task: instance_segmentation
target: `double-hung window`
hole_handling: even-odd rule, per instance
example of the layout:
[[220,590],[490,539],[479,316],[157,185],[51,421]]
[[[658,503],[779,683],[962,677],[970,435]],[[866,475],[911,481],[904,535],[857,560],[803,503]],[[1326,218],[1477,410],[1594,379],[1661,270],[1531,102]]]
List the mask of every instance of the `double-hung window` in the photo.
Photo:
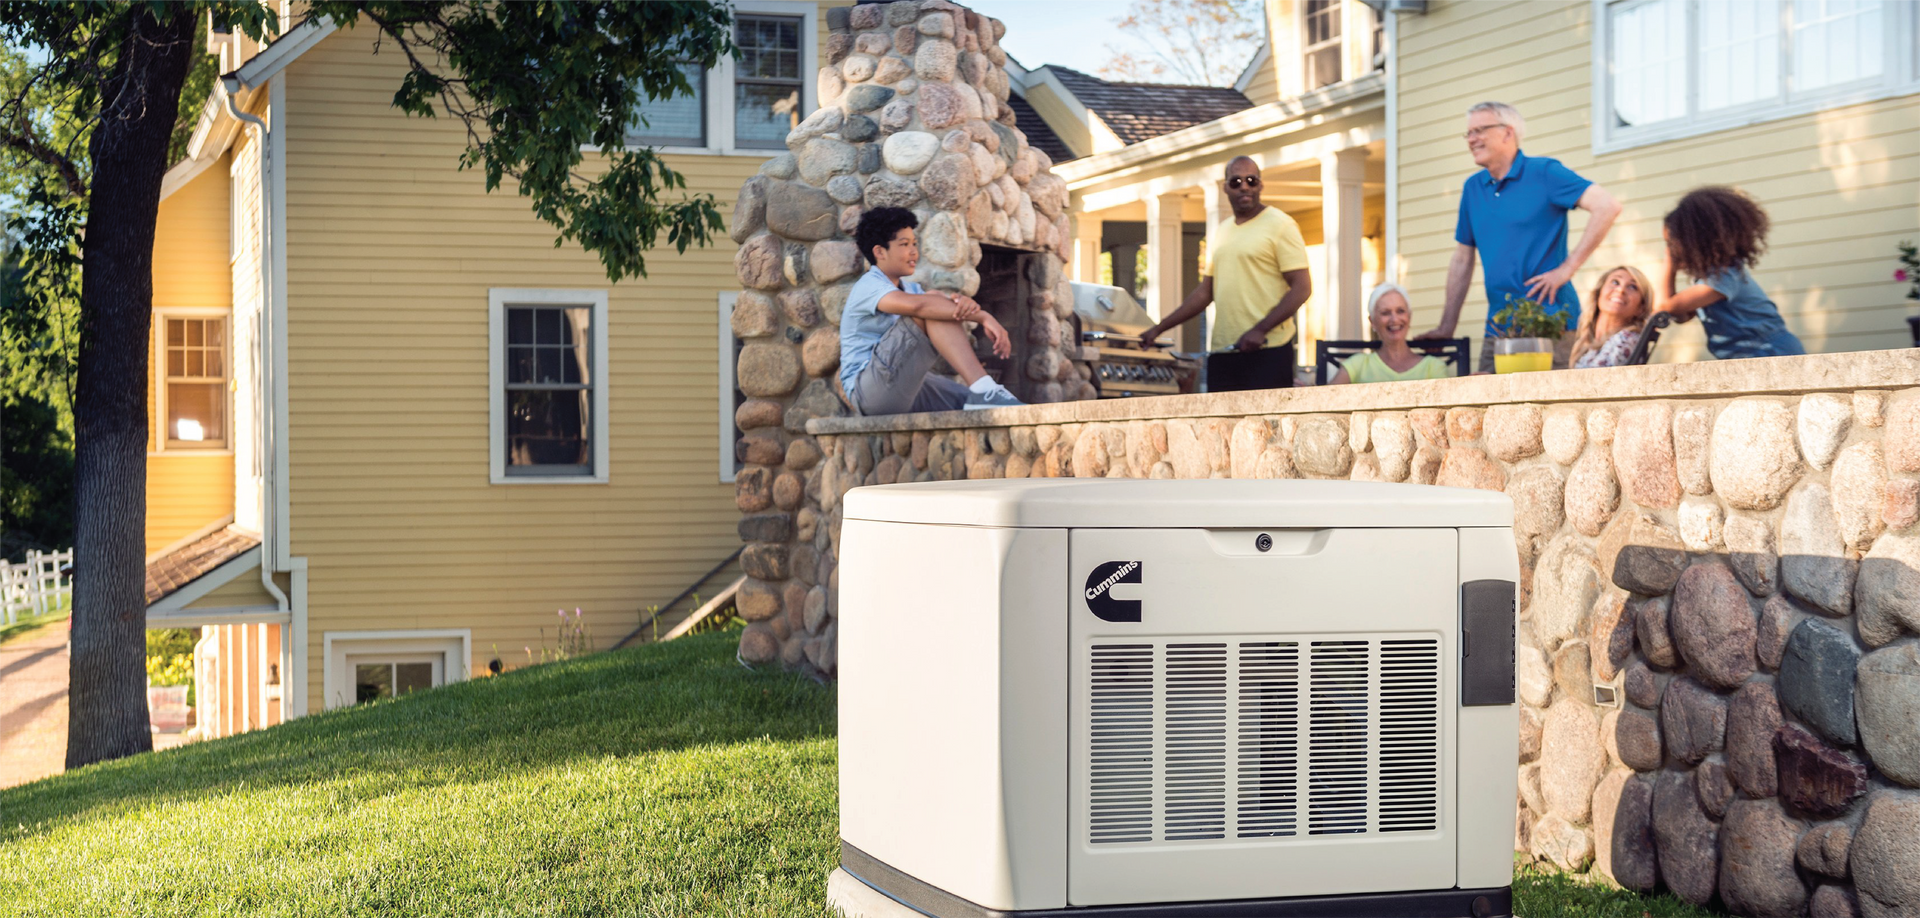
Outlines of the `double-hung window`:
[[782,0],[734,0],[734,38],[738,56],[721,58],[710,70],[689,62],[681,65],[692,92],[661,99],[642,99],[631,116],[626,138],[631,145],[657,147],[669,152],[735,154],[764,157],[768,150],[783,150],[786,136],[817,104],[811,77],[817,70],[817,12],[812,5]]
[[606,292],[600,291],[497,289],[490,291],[490,477],[493,482],[606,482],[607,476]]
[[1594,144],[1598,153],[1673,139],[1920,90],[1914,43],[1920,19],[1915,4],[1890,0],[1595,0]]
[[1342,0],[1306,0],[1303,10],[1303,55],[1305,63],[1305,87],[1311,91],[1339,82],[1342,78],[1341,68],[1342,48]]
[[224,315],[172,315],[163,313],[160,317],[161,331],[160,356],[162,367],[160,391],[163,449],[222,449],[227,447],[228,382],[228,318]]

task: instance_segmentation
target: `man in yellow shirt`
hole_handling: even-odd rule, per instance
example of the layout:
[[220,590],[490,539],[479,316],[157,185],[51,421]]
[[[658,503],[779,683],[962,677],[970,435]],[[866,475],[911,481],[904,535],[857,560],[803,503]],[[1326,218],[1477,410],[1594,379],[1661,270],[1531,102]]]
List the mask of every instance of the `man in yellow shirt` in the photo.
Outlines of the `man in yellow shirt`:
[[1279,209],[1266,206],[1260,199],[1262,183],[1257,163],[1243,155],[1227,163],[1225,188],[1234,219],[1219,226],[1208,258],[1213,274],[1203,278],[1172,315],[1163,318],[1142,335],[1143,348],[1166,329],[1174,328],[1203,312],[1210,302],[1217,306],[1210,336],[1206,386],[1209,391],[1231,391],[1292,386],[1295,361],[1293,316],[1312,293],[1305,246],[1296,222]]

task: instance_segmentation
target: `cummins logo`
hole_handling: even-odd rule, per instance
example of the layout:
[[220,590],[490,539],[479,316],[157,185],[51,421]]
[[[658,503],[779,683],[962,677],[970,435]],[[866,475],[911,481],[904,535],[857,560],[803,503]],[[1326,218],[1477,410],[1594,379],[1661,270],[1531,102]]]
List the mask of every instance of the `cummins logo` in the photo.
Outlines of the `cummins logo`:
[[1090,573],[1086,582],[1084,595],[1090,610],[1097,618],[1114,623],[1133,623],[1142,621],[1141,602],[1136,600],[1118,600],[1109,595],[1110,589],[1117,583],[1142,583],[1142,563],[1137,561],[1102,563]]

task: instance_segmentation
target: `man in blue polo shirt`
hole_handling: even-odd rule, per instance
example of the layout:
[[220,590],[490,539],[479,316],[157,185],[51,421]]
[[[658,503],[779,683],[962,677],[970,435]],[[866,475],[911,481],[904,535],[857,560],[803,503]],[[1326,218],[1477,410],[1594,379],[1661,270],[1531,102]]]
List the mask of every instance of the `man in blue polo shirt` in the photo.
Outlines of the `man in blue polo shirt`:
[[[1456,230],[1457,247],[1449,266],[1443,315],[1440,325],[1420,338],[1453,338],[1477,255],[1485,259],[1484,277],[1489,316],[1478,368],[1483,372],[1493,371],[1493,340],[1502,330],[1492,317],[1512,299],[1529,298],[1566,317],[1566,330],[1555,347],[1553,367],[1565,368],[1580,316],[1580,303],[1571,279],[1601,243],[1621,208],[1611,194],[1551,158],[1525,156],[1519,149],[1525,126],[1519,111],[1501,102],[1482,102],[1469,110],[1466,140],[1472,158],[1483,169],[1465,180]],[[1568,211],[1576,207],[1589,212],[1588,224],[1570,256],[1567,249]]]

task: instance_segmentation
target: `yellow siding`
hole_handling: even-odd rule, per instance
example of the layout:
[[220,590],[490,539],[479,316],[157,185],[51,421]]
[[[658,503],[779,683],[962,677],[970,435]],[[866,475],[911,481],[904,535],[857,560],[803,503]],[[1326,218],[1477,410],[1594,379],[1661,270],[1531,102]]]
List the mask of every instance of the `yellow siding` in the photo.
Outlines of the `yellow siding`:
[[[1654,274],[1662,256],[1661,220],[1685,191],[1703,184],[1734,184],[1755,196],[1773,218],[1769,250],[1754,273],[1811,353],[1899,347],[1909,343],[1902,286],[1890,280],[1894,241],[1914,228],[1920,182],[1920,96],[1897,97],[1594,156],[1591,129],[1592,6],[1581,2],[1434,3],[1427,15],[1400,17],[1400,184],[1399,251],[1421,325],[1438,319],[1462,181],[1474,170],[1460,137],[1467,107],[1490,98],[1516,105],[1527,119],[1526,153],[1553,157],[1610,190],[1625,206],[1606,241],[1574,280],[1584,296],[1607,267],[1628,262]],[[1679,362],[1707,358],[1698,322],[1664,334],[1655,359]],[[1478,333],[1486,311],[1478,270],[1459,326],[1464,333]],[[1585,226],[1584,213],[1570,219],[1573,240]]]
[[1243,94],[1256,106],[1280,101],[1279,83],[1270,57],[1268,62],[1254,71]]
[[233,512],[233,458],[222,450],[209,455],[178,452],[149,455],[147,463],[147,496],[146,551],[152,553],[172,545],[179,540],[212,524]]
[[184,607],[192,609],[226,608],[248,606],[276,606],[277,602],[261,583],[258,568],[254,567]]
[[[338,32],[288,67],[285,123],[288,151],[288,299],[291,553],[309,560],[308,699],[311,710],[322,708],[322,633],[337,630],[471,628],[475,672],[498,652],[510,667],[524,662],[526,647],[557,646],[555,609],[582,609],[602,647],[636,627],[646,606],[668,600],[739,545],[732,485],[718,481],[717,296],[736,289],[730,239],[679,256],[664,242],[647,256],[650,277],[610,285],[597,259],[569,243],[554,247],[555,234],[510,186],[487,195],[481,174],[456,168],[465,137],[452,119],[408,119],[390,107],[403,62],[388,49],[373,57],[371,28]],[[610,484],[491,486],[488,479],[488,289],[494,287],[609,289]],[[711,193],[727,215],[739,187],[765,160],[758,156],[671,156],[692,193]]]
[[[228,185],[227,160],[224,156],[160,204],[154,248],[154,308],[231,308],[227,255]],[[233,458],[226,450],[197,453],[189,451],[153,452],[162,419],[150,416],[147,479],[146,551],[154,552],[233,513]],[[155,380],[164,368],[155,360],[148,376],[148,405],[157,407]],[[163,334],[163,326],[156,320],[153,334]]]

